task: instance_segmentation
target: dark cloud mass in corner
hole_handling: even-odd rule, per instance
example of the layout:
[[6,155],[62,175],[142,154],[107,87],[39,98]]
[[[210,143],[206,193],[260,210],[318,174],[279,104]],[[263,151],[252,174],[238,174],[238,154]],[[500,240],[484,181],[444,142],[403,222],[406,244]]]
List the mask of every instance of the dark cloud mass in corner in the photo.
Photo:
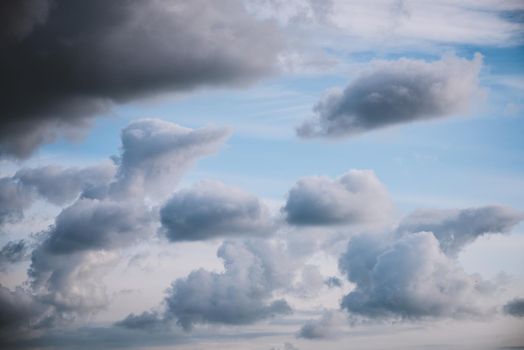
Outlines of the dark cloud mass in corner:
[[163,92],[186,90],[205,85],[243,84],[270,73],[275,67],[277,55],[282,45],[275,24],[268,22],[258,21],[248,13],[241,2],[235,0],[201,1],[160,0],[156,1],[122,0],[109,1],[99,0],[25,0],[13,1],[7,0],[0,5],[0,115],[2,126],[0,133],[0,156],[28,157],[40,144],[51,141],[61,135],[76,136],[80,129],[88,125],[93,117],[107,112],[112,105]]
[[274,227],[269,214],[269,210],[256,196],[215,181],[205,181],[197,184],[190,189],[182,190],[175,193],[160,210],[161,219],[163,231],[170,241],[191,241],[211,239],[218,237],[243,235],[247,236],[261,234],[269,234]]
[[332,91],[322,98],[314,108],[314,117],[306,121],[297,128],[297,134],[302,137],[346,137],[372,130],[402,123],[445,117],[466,111],[479,89],[478,77],[482,63],[482,56],[478,54],[471,60],[448,56],[439,61],[429,62],[417,60],[403,59],[387,62],[377,62],[355,79],[342,91]]
[[457,256],[464,246],[466,246],[480,236],[491,233],[505,233],[524,219],[524,213],[510,207],[493,205],[484,207],[448,210],[432,210],[430,209],[418,210],[404,218],[400,224],[398,230],[400,234],[407,232],[418,232],[425,231],[432,232],[439,242],[440,246],[444,253],[451,256]]

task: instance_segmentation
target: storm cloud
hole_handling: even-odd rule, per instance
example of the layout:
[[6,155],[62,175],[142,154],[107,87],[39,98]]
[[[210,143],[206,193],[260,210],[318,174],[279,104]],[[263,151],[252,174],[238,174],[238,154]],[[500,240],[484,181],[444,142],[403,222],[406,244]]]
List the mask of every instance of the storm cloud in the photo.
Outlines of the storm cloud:
[[447,210],[438,210],[432,209],[418,210],[403,219],[397,231],[401,234],[405,232],[418,232],[425,231],[432,232],[438,241],[443,252],[451,256],[457,256],[464,246],[468,245],[480,236],[491,233],[505,233],[524,219],[524,213],[509,207],[503,206],[488,206],[475,208]]
[[287,201],[282,210],[286,216],[288,223],[296,225],[328,225],[377,224],[388,220],[393,212],[393,206],[386,189],[371,170],[351,170],[346,174],[334,180],[321,176],[301,178],[289,192]]
[[160,210],[160,214],[163,231],[170,241],[190,241],[212,239],[217,237],[246,235],[269,234],[274,226],[267,207],[254,195],[245,192],[239,189],[213,181],[205,181],[197,184],[191,188],[176,192]]
[[398,124],[445,117],[465,112],[479,90],[478,77],[482,64],[482,55],[476,54],[472,61],[454,56],[447,56],[438,61],[431,62],[407,59],[385,62],[375,62],[343,90],[333,90],[320,100],[313,110],[315,115],[297,128],[298,135],[302,137],[348,137],[368,131]]
[[201,0],[188,2],[175,0],[141,1],[105,1],[21,0],[2,2],[0,37],[0,90],[2,98],[0,113],[2,124],[0,135],[0,155],[27,157],[41,144],[53,141],[59,136],[77,137],[81,130],[91,123],[93,117],[108,113],[113,105],[164,92],[181,91],[209,85],[219,86],[244,84],[271,73],[274,69],[282,44],[279,33],[274,23],[258,20],[249,14],[240,0],[207,1]]

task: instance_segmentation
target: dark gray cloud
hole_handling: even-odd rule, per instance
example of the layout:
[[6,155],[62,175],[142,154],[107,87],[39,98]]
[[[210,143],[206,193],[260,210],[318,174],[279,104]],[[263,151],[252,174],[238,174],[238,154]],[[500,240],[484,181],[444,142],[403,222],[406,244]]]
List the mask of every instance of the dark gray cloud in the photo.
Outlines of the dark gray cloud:
[[341,257],[339,263],[340,268],[347,276],[348,280],[356,284],[356,288],[343,298],[341,306],[352,314],[373,318],[416,319],[422,318],[479,316],[487,313],[490,307],[488,300],[496,287],[478,276],[466,274],[456,261],[447,256],[442,252],[438,241],[431,232],[409,233],[399,238],[388,240],[383,237],[365,236],[355,236],[350,240],[347,251]]
[[402,123],[445,117],[465,111],[478,90],[478,77],[483,58],[477,53],[472,61],[452,56],[433,62],[405,59],[389,62],[377,62],[359,76],[342,91],[338,90],[329,92],[314,108],[315,116],[297,128],[298,135],[302,137],[339,137],[350,136],[372,130]]
[[51,6],[51,0],[5,0],[0,3],[0,47],[22,39],[29,35],[33,30],[36,27],[45,23]]
[[175,193],[160,210],[160,214],[162,225],[162,230],[171,241],[190,241],[212,239],[218,237],[242,235],[246,236],[260,234],[270,233],[273,225],[268,208],[255,196],[233,187],[227,186],[221,183],[213,181],[205,181],[197,184],[190,189],[182,190]]
[[17,338],[33,329],[43,327],[48,321],[48,317],[46,313],[48,309],[45,305],[39,302],[27,291],[21,288],[17,288],[12,290],[0,285],[0,346],[5,341]]
[[174,321],[184,329],[190,331],[195,324],[221,324],[238,325],[249,324],[275,315],[291,313],[291,309],[287,302],[282,299],[273,300],[273,293],[277,290],[288,287],[292,279],[292,268],[293,264],[288,258],[282,245],[265,241],[257,240],[244,242],[226,242],[221,245],[217,254],[224,262],[225,271],[220,273],[199,269],[192,272],[185,278],[177,279],[172,285],[164,301],[165,307],[164,313],[158,316],[153,312],[146,312],[140,315],[131,315],[118,323],[121,326],[131,328],[143,327],[150,328],[161,322],[169,323]]
[[62,135],[76,137],[81,129],[90,124],[92,117],[108,113],[112,105],[163,92],[187,90],[198,86],[244,84],[266,75],[274,70],[282,44],[275,23],[257,20],[246,11],[242,2],[237,0],[197,1],[162,0],[151,1],[57,0],[53,1],[22,0],[2,2],[0,22],[0,89],[2,100],[0,111],[2,126],[0,134],[0,155],[27,157],[37,147]]
[[352,224],[378,224],[383,223],[389,219],[393,212],[393,205],[385,188],[372,171],[366,170],[351,170],[346,174],[334,180],[324,177],[307,177],[299,180],[289,192],[286,204],[282,209],[286,216],[288,223],[296,225],[329,225]]
[[503,310],[506,314],[516,317],[524,317],[524,298],[515,298],[504,305]]
[[432,232],[439,242],[442,250],[447,254],[451,256],[456,256],[461,251],[463,247],[472,242],[478,237],[490,233],[505,233],[524,219],[524,213],[509,207],[503,206],[488,206],[475,208],[447,210],[435,210],[429,209],[416,211],[402,220],[397,231],[401,234],[405,232],[418,232],[425,231]]
[[171,193],[184,171],[199,158],[216,152],[229,135],[229,130],[221,128],[213,128],[189,129],[170,122],[157,119],[144,119],[132,123],[122,131],[122,154],[117,160],[119,164],[116,180],[111,187],[111,195],[119,197],[126,196],[158,196],[162,197]]
[[25,260],[29,258],[29,247],[28,243],[24,240],[19,240],[17,241],[10,241],[3,246],[0,250],[0,271],[4,270],[8,265],[17,263]]

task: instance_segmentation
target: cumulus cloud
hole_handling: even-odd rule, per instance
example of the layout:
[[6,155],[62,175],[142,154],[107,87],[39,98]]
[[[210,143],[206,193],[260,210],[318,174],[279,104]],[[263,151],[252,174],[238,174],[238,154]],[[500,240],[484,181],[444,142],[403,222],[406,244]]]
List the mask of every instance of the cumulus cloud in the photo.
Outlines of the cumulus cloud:
[[0,70],[3,101],[0,111],[2,126],[0,134],[0,155],[27,157],[39,145],[53,140],[60,135],[75,137],[94,117],[108,112],[112,105],[163,92],[186,90],[201,86],[215,86],[244,84],[271,73],[275,68],[278,54],[283,46],[277,27],[271,22],[258,20],[248,13],[240,0],[228,0],[217,2],[200,0],[188,2],[176,0],[161,0],[149,2],[117,0],[110,3],[106,1],[21,0],[2,2],[0,37]]
[[175,193],[160,210],[160,214],[162,225],[162,229],[170,241],[190,241],[212,239],[218,237],[242,235],[252,235],[270,233],[273,225],[268,208],[255,196],[233,187],[227,186],[221,183],[213,181],[205,181],[197,184],[190,189],[182,190]]
[[484,281],[478,276],[466,274],[457,261],[450,258],[441,251],[439,242],[431,232],[409,233],[397,239],[387,240],[383,237],[367,236],[355,236],[350,241],[347,250],[339,260],[340,269],[347,275],[348,280],[356,284],[356,288],[343,298],[341,306],[352,314],[373,318],[416,319],[422,318],[480,316],[489,311],[488,300],[495,288],[491,283]]
[[416,232],[427,231],[432,232],[438,241],[443,252],[451,256],[457,256],[464,246],[474,241],[477,237],[491,233],[505,233],[524,219],[524,213],[509,207],[503,206],[487,206],[475,208],[447,210],[435,210],[428,209],[416,211],[402,220],[398,229],[398,233],[409,232]]
[[193,129],[185,128],[173,123],[157,119],[144,119],[132,123],[122,131],[122,156],[117,160],[119,164],[116,180],[112,185],[111,191],[114,196],[142,195],[163,195],[171,193],[177,181],[186,169],[199,158],[216,152],[229,135],[229,130],[221,128],[209,128]]
[[185,278],[177,279],[172,285],[164,301],[165,307],[164,313],[157,318],[154,312],[146,312],[140,315],[131,315],[117,324],[124,327],[150,327],[160,321],[168,323],[174,321],[184,329],[190,331],[195,324],[221,324],[238,325],[249,324],[275,315],[291,313],[291,308],[284,299],[273,299],[273,292],[288,287],[292,278],[293,264],[288,258],[282,245],[273,242],[257,240],[256,241],[236,242],[228,241],[222,244],[217,253],[224,262],[225,271],[220,273],[199,269],[192,272]]
[[326,225],[379,224],[388,220],[393,212],[393,206],[386,189],[371,170],[351,170],[346,174],[334,180],[324,177],[307,177],[299,180],[289,192],[286,204],[282,209],[286,216],[288,223],[296,225]]
[[342,137],[351,136],[372,130],[398,124],[445,117],[461,113],[467,110],[472,100],[479,90],[478,77],[482,64],[482,55],[476,54],[472,61],[454,56],[447,56],[438,61],[430,62],[407,59],[385,62],[376,62],[359,76],[344,89],[330,92],[314,107],[315,116],[297,128],[298,135],[302,137]]
[[506,304],[504,305],[503,309],[506,314],[516,317],[524,317],[524,298],[514,298],[516,299],[510,301]]

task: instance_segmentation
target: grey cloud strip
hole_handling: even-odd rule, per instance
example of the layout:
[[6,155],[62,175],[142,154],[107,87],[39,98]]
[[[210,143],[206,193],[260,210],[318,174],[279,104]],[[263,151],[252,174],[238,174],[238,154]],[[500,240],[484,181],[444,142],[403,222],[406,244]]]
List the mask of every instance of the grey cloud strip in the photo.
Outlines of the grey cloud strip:
[[482,65],[482,55],[476,54],[472,61],[454,56],[448,56],[438,61],[429,62],[418,60],[403,59],[386,62],[376,62],[353,81],[343,90],[332,91],[320,100],[314,108],[314,117],[306,121],[297,128],[297,134],[304,138],[321,137],[348,137],[368,131],[398,124],[445,117],[465,112],[479,90],[478,76]]
[[451,256],[457,256],[464,246],[468,245],[480,236],[491,233],[507,233],[516,225],[524,219],[524,212],[519,211],[509,207],[503,206],[488,206],[482,207],[464,209],[444,210],[435,210],[428,209],[415,211],[402,220],[397,231],[401,234],[405,232],[416,232],[427,231],[432,232],[438,241],[443,252]]
[[275,23],[258,20],[247,12],[240,0],[203,1],[161,0],[157,1],[117,0],[109,2],[102,0],[83,1],[79,0],[11,0],[2,2],[0,19],[0,89],[2,100],[0,111],[2,126],[0,133],[0,156],[28,157],[39,145],[50,142],[60,136],[76,137],[97,116],[107,114],[113,105],[165,92],[184,91],[201,86],[243,85],[275,71],[278,54],[283,46]]
[[192,272],[185,278],[177,279],[170,288],[164,301],[165,309],[163,313],[152,312],[148,311],[138,315],[132,314],[116,324],[122,327],[148,329],[174,321],[185,330],[191,330],[195,324],[221,324],[238,325],[249,324],[275,315],[291,313],[291,308],[285,300],[272,298],[275,291],[288,287],[292,279],[293,269],[293,263],[288,260],[284,247],[280,244],[259,240],[253,240],[240,243],[228,241],[222,244],[217,253],[224,262],[225,271],[220,273],[199,269]]
[[393,212],[393,206],[386,189],[371,170],[351,170],[346,174],[334,180],[324,177],[307,177],[299,180],[293,188],[289,191],[287,201],[282,210],[286,217],[288,223],[295,225],[338,225],[379,224],[389,220]]
[[219,237],[270,234],[275,227],[268,208],[254,195],[245,192],[239,189],[213,181],[205,181],[197,184],[191,188],[176,192],[159,211],[162,225],[162,230],[170,241],[191,241],[212,239]]

